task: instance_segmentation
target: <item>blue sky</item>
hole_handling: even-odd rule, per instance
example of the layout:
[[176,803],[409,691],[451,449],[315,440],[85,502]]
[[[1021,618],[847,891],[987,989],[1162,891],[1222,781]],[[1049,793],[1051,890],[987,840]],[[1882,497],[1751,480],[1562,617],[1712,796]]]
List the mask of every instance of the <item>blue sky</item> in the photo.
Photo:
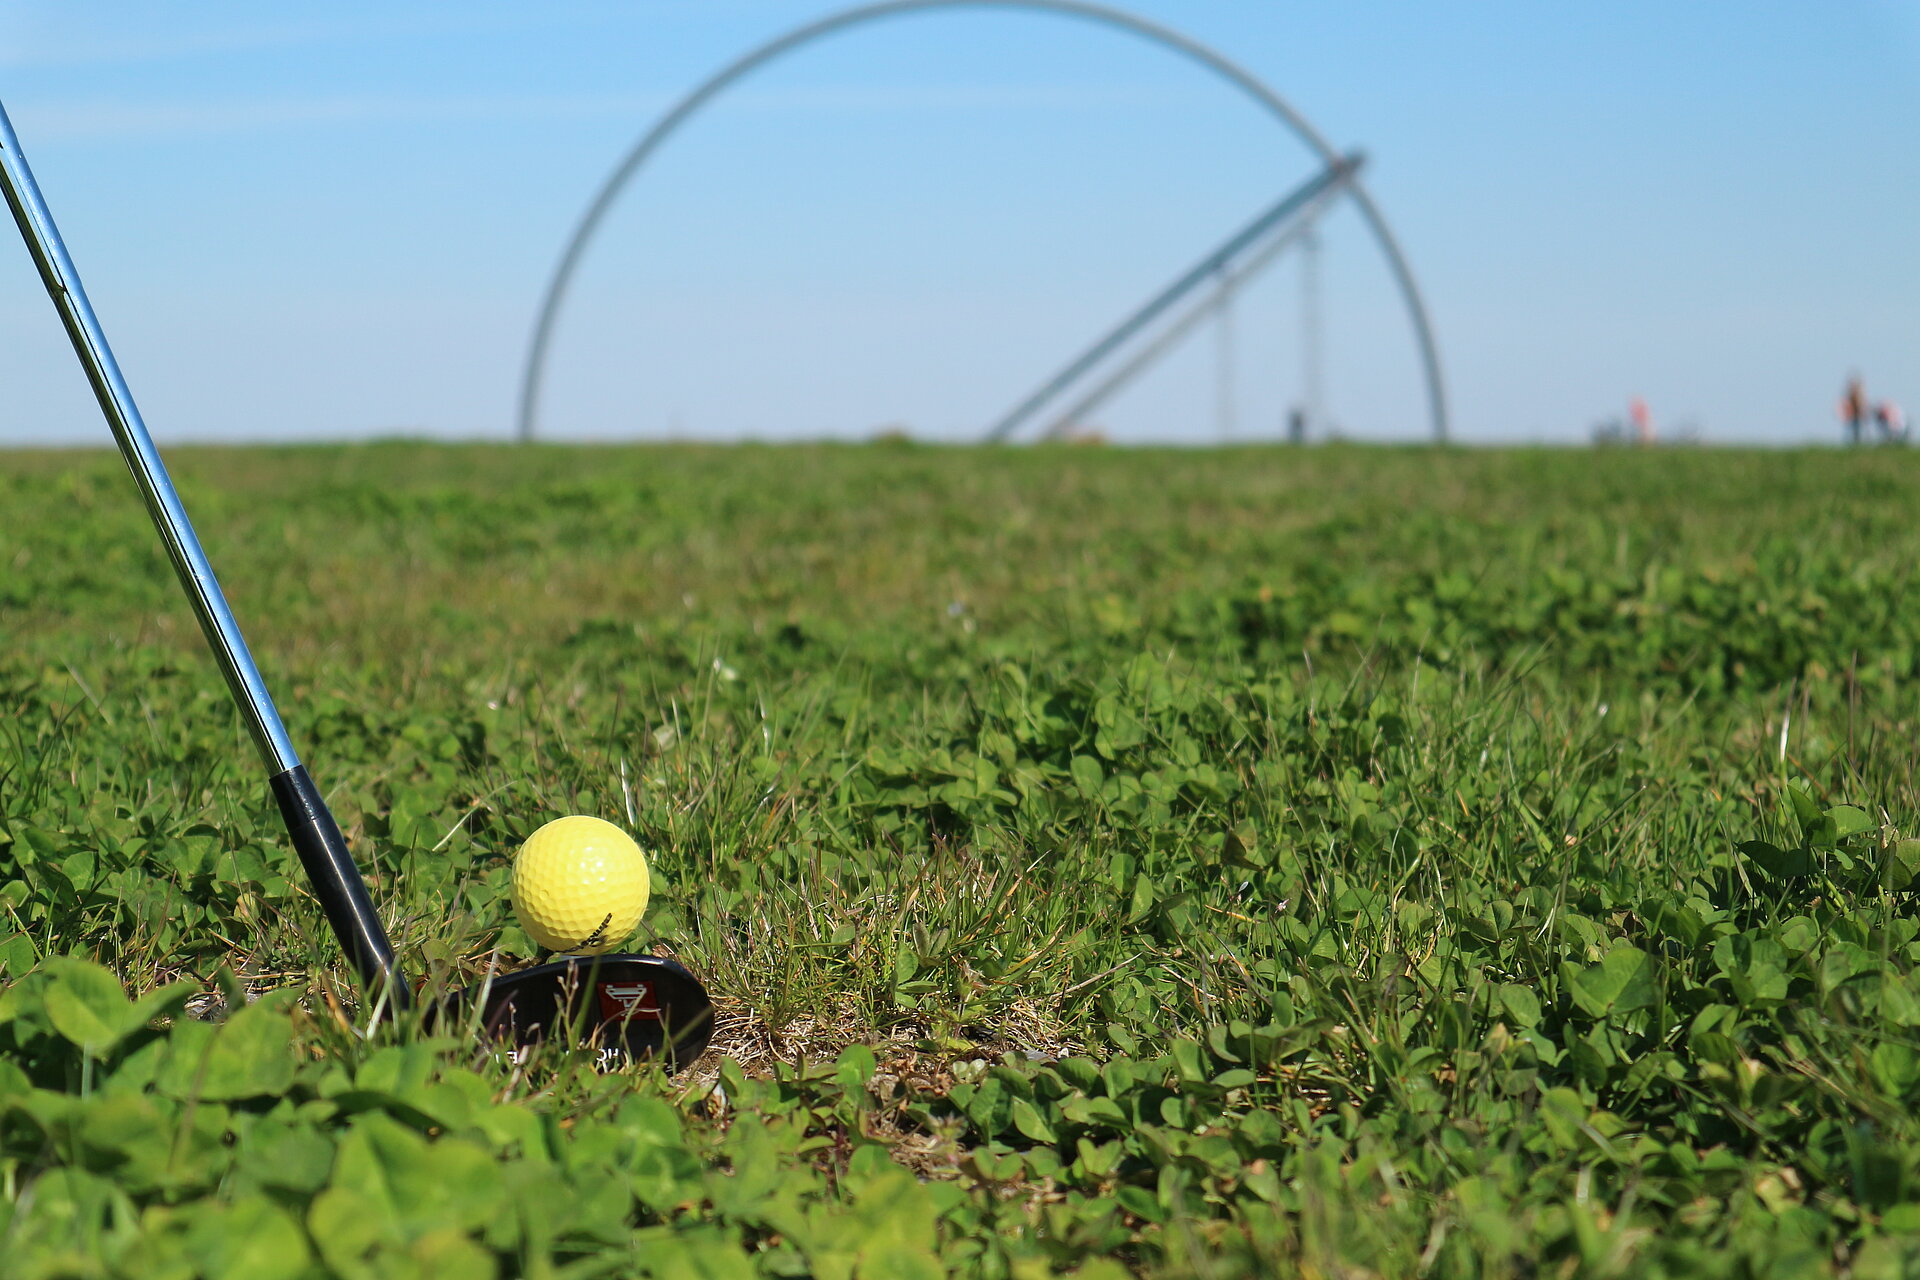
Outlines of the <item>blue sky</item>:
[[[1863,372],[1870,392],[1920,409],[1920,0],[1827,0],[1823,3],[1317,4],[1129,0],[1136,12],[1204,39],[1270,81],[1337,145],[1369,152],[1368,181],[1429,296],[1462,439],[1574,441],[1640,393],[1663,423],[1692,422],[1712,441],[1835,439],[1833,403],[1849,368]],[[0,28],[1,93],[153,430],[166,440],[506,435],[537,298],[565,235],[612,162],[673,98],[743,49],[830,7],[784,0],[634,0],[631,4],[343,2],[299,9],[205,0],[192,6],[7,0]],[[909,16],[830,38],[767,68],[684,130],[624,197],[591,253],[557,338],[545,416],[556,434],[579,437],[863,436],[888,423],[947,438],[976,432],[1084,343],[1314,167],[1308,152],[1233,92],[1162,50],[1057,17],[973,10]],[[1327,219],[1321,264],[1328,415],[1352,437],[1412,440],[1426,428],[1412,335],[1379,255],[1350,210]],[[0,443],[93,443],[104,432],[22,251],[0,247]],[[1303,379],[1299,267],[1283,260],[1235,307],[1233,426],[1242,439],[1275,434]],[[1221,432],[1216,334],[1204,331],[1100,418],[1114,438],[1208,442]]]

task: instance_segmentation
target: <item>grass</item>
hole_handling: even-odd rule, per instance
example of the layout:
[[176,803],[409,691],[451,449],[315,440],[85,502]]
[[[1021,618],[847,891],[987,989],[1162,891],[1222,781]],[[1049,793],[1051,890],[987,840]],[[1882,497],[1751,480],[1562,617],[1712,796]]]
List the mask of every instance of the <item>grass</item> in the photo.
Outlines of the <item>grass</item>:
[[412,969],[442,982],[537,958],[505,896],[512,849],[551,815],[590,812],[627,824],[654,856],[655,898],[635,945],[682,958],[719,997],[718,1051],[684,1076],[598,1076],[551,1056],[516,1069],[460,1042],[360,1031],[366,1014],[292,862],[246,743],[117,460],[106,453],[0,457],[0,983],[0,1251],[12,1276],[751,1276],[1896,1274],[1920,1257],[1920,930],[1914,777],[1919,461],[1898,453],[952,450],[911,447],[501,449],[385,445],[176,453],[177,478],[304,755],[337,810]]

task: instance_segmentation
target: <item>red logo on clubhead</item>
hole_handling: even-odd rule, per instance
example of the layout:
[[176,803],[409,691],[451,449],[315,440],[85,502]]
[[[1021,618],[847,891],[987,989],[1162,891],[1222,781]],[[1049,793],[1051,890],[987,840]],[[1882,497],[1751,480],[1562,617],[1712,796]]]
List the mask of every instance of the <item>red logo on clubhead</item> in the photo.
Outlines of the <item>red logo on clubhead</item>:
[[663,1012],[654,999],[651,984],[646,982],[602,982],[597,985],[602,1021],[661,1021]]

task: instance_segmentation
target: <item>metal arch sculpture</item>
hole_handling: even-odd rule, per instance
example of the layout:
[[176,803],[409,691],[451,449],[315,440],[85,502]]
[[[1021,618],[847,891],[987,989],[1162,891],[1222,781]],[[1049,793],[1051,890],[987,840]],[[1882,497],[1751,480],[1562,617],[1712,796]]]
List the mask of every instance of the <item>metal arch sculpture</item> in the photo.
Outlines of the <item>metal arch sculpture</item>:
[[[840,11],[806,24],[757,47],[728,64],[679,100],[626,154],[600,188],[568,240],[547,287],[529,347],[522,379],[517,428],[521,442],[533,440],[546,357],[557,315],[586,246],[621,191],[658,148],[706,103],[750,72],[785,53],[842,29],[920,11],[968,8],[1012,9],[1059,14],[1130,33],[1194,61],[1245,93],[1274,116],[1327,165],[1341,164],[1341,154],[1279,94],[1244,68],[1192,38],[1138,16],[1088,0],[883,0]],[[1421,355],[1435,439],[1444,443],[1449,437],[1448,409],[1438,355],[1423,298],[1394,236],[1364,186],[1355,179],[1348,190],[1387,259],[1407,305]]]

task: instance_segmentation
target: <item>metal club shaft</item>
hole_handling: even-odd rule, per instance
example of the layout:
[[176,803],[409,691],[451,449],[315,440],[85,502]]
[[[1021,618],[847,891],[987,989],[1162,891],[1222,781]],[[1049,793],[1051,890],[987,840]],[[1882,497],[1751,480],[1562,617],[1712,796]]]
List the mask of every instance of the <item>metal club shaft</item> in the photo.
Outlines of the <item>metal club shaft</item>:
[[0,104],[0,161],[3,165],[7,201],[156,526],[255,743],[271,773],[284,772],[301,764],[128,388],[27,163],[4,107]]
[[268,769],[275,798],[328,921],[365,982],[377,992],[384,989],[395,1006],[406,1004],[407,989],[395,967],[392,949],[338,827],[300,761],[124,379],[32,173],[4,107],[0,103],[0,187],[150,513],[247,728]]

